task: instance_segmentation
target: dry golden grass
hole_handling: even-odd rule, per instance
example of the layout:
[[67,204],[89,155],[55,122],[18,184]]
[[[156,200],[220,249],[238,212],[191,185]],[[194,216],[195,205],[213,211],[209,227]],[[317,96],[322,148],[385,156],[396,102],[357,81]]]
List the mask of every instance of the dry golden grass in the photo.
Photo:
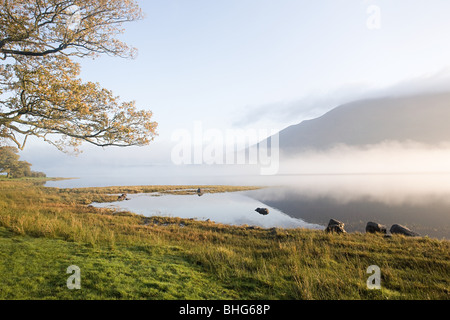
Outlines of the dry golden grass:
[[[387,239],[377,235],[355,233],[342,235],[327,234],[321,231],[298,229],[281,229],[271,230],[219,224],[179,218],[145,217],[136,214],[89,207],[89,202],[116,200],[111,194],[127,193],[170,192],[180,188],[187,192],[195,192],[197,187],[151,186],[75,189],[46,188],[32,181],[0,181],[0,228],[5,230],[1,248],[14,248],[14,242],[9,238],[19,239],[40,252],[35,259],[19,256],[12,261],[13,267],[4,265],[2,279],[17,277],[18,268],[34,267],[53,252],[69,251],[76,256],[82,255],[86,268],[95,265],[100,269],[92,270],[87,280],[93,287],[75,298],[131,298],[135,299],[158,298],[182,298],[299,299],[448,299],[450,295],[450,246],[448,241],[425,238],[408,238],[397,236]],[[371,265],[378,265],[382,271],[382,290],[368,290],[366,269]],[[7,297],[27,296],[27,291],[20,287],[21,281],[5,280]],[[135,281],[146,283],[149,269],[158,268],[160,277],[149,292]],[[117,280],[98,280],[100,270],[112,268],[118,263],[122,271],[116,271]],[[27,297],[47,298],[46,294],[54,294],[51,281],[45,283],[47,290],[32,290]],[[241,191],[249,188],[216,186],[202,186],[210,192]],[[122,288],[120,294],[109,289],[109,281]],[[125,273],[123,264],[132,260],[134,267]],[[179,282],[193,280],[188,288],[182,289]],[[61,291],[56,297],[67,298],[67,293]],[[112,261],[111,254],[122,257]],[[168,277],[170,269],[177,274]],[[204,296],[201,292],[209,292],[211,296]],[[21,291],[21,296],[12,293]]]

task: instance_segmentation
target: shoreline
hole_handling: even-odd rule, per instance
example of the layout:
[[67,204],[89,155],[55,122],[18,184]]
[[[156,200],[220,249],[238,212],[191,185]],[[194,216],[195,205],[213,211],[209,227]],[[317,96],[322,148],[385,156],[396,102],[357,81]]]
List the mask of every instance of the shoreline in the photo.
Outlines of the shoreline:
[[74,178],[56,177],[48,177],[38,178],[32,177],[14,178],[12,179],[1,176],[0,177],[0,181],[26,181],[39,182],[56,181],[73,180],[80,179],[78,178]]
[[[197,190],[198,188],[202,189],[203,193],[220,193],[246,191],[257,190],[268,188],[271,186],[241,186],[219,185],[131,185],[125,186],[84,187],[80,188],[57,188],[55,189],[68,190],[76,192],[91,192],[99,195],[103,193],[109,194],[108,197],[96,202],[101,203],[116,202],[117,195],[122,194],[145,194],[156,193],[176,195],[192,195],[197,194]],[[450,241],[450,238],[443,236],[429,236],[428,234],[420,235],[416,238],[427,238]],[[346,233],[351,234],[365,234],[364,226],[358,230],[346,230]],[[306,223],[319,225],[326,229],[326,223],[312,222],[299,218]],[[275,227],[266,228],[258,226],[249,226],[266,229],[274,229],[272,228],[291,230],[296,229],[296,227],[291,228]],[[76,178],[48,178],[52,181],[78,179]],[[390,232],[386,232],[386,238],[392,235]],[[330,215],[327,220],[335,218]],[[225,224],[231,226],[237,226],[232,224]],[[284,213],[293,218],[290,214]],[[364,221],[364,223],[368,223],[369,221]],[[54,187],[45,187],[48,188],[56,188]],[[310,230],[318,230],[313,228]],[[140,215],[139,213],[132,213]],[[349,225],[353,224],[351,221]],[[161,218],[165,218],[163,215]]]
[[[450,241],[425,238],[410,238],[395,236],[387,240],[377,235],[351,233],[336,235],[317,230],[301,229],[268,229],[227,225],[203,221],[165,217],[146,217],[131,213],[88,207],[91,202],[118,198],[105,195],[105,189],[95,191],[48,188],[30,181],[0,181],[0,258],[0,267],[1,299],[117,299],[235,300],[310,299],[364,299],[449,299]],[[67,280],[66,269],[73,264],[81,268],[83,291],[64,290]],[[375,264],[381,267],[382,277],[382,290],[368,290],[366,268]]]
[[[99,198],[91,203],[83,203],[91,208],[93,202],[102,203],[110,203],[117,202],[117,195],[129,193],[132,194],[146,194],[157,193],[171,195],[192,195],[197,194],[197,189],[201,188],[203,193],[221,193],[247,191],[269,188],[271,186],[245,186],[223,185],[135,185],[115,186],[93,187],[67,188],[49,187],[45,186],[45,182],[54,181],[75,180],[80,178],[72,177],[49,177],[41,178],[23,177],[25,178],[13,179],[0,178],[0,182],[4,181],[17,182],[36,182],[40,184],[45,188],[59,190],[63,192],[88,193]],[[238,225],[212,221],[207,223],[215,223],[232,227],[256,228],[263,230],[285,230],[286,232],[290,230],[303,229],[319,231],[324,231],[328,226],[314,222],[310,222],[300,219],[306,223],[320,225],[323,229],[296,227],[265,227],[254,225]],[[447,237],[439,237],[419,234],[416,238],[427,238],[442,241],[450,241]],[[366,234],[367,232],[361,230],[345,231],[346,234]],[[195,220],[199,222],[206,222],[211,219],[203,220],[195,218],[188,218],[174,217],[178,219],[187,220]],[[384,234],[379,234],[387,238],[391,238],[394,234],[387,232]],[[126,212],[146,218],[151,218],[141,214],[133,212]],[[159,216],[154,216],[163,219],[173,217]],[[329,219],[334,219],[330,215]],[[97,207],[96,209],[105,209]]]

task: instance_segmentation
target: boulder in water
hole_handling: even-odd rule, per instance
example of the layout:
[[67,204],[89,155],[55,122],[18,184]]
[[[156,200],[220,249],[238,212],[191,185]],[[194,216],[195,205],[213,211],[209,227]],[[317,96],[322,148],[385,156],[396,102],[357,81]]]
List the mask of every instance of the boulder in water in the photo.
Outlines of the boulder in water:
[[268,215],[269,213],[269,209],[267,208],[257,208],[255,211],[262,215]]

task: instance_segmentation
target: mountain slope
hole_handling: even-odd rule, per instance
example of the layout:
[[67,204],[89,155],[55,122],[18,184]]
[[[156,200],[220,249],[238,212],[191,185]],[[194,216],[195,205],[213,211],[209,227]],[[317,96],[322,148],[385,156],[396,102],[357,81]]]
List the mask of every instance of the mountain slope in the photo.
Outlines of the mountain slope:
[[450,93],[440,93],[405,97],[381,98],[353,102],[338,107],[316,119],[305,121],[297,125],[290,126],[280,132],[280,151],[286,154],[291,154],[307,149],[325,149],[337,144],[360,145],[373,144],[388,140],[399,141],[415,141],[427,144],[435,144],[446,141],[450,141]]

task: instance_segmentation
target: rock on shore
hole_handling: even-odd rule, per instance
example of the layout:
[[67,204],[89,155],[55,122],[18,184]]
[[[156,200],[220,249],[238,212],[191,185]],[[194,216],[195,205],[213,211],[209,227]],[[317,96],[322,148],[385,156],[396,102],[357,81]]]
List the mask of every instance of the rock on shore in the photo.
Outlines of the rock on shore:
[[390,229],[390,232],[393,234],[398,234],[413,237],[420,236],[419,234],[415,232],[404,226],[398,224],[394,224]]
[[334,233],[332,232],[339,233],[346,233],[345,229],[344,228],[345,224],[344,223],[334,219],[331,219],[328,224],[327,228],[324,230],[328,233]]
[[378,223],[372,222],[368,222],[366,226],[366,232],[369,233],[382,233],[386,234],[387,233],[387,229],[386,226],[382,225]]

